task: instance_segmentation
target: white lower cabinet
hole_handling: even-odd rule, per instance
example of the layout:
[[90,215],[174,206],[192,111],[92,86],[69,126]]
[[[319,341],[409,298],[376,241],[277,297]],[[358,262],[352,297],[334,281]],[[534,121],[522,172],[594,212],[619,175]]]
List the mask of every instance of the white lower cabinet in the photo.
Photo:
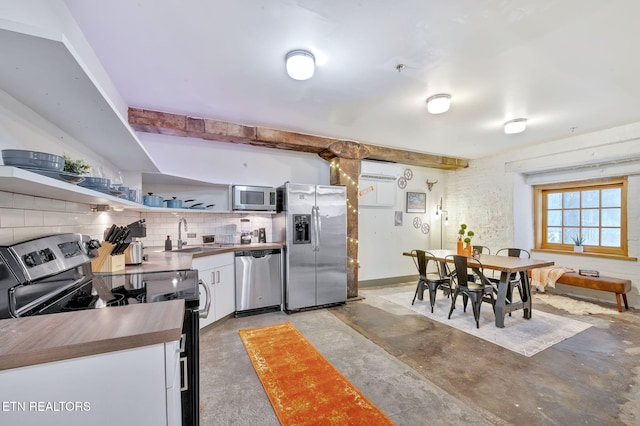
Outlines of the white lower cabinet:
[[0,424],[33,426],[52,425],[85,426],[119,426],[157,425],[178,426],[181,422],[179,366],[179,346],[178,341],[129,349],[0,371],[0,398],[2,405],[0,416]]
[[[223,253],[209,256],[194,258],[192,262],[192,268],[198,270],[199,279],[210,288],[211,302],[208,318],[200,318],[200,328],[204,327],[234,312],[235,312],[235,278],[234,253]],[[201,289],[200,292],[200,307],[205,306],[206,300],[206,293]]]

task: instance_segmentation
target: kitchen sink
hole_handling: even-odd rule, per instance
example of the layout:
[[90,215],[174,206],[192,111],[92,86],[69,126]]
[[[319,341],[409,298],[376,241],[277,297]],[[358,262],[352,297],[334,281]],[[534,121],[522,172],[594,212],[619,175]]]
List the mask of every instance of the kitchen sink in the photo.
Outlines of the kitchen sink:
[[197,247],[191,247],[178,249],[170,250],[173,252],[199,252],[203,251],[203,247],[195,246]]

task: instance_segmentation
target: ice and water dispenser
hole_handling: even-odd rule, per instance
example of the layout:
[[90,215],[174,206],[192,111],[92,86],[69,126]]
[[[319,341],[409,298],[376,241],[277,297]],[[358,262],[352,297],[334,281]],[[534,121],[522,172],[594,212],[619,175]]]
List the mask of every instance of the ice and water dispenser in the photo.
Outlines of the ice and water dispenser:
[[293,214],[293,226],[294,230],[293,235],[293,244],[311,244],[310,235],[310,230],[309,228],[311,220],[311,215],[307,214]]

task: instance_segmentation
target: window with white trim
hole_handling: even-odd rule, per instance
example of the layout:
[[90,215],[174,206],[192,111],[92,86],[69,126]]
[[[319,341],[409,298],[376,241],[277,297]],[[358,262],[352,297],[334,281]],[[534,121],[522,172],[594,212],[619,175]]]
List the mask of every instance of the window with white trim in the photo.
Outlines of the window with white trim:
[[627,256],[627,178],[614,178],[609,179],[534,186],[534,200],[536,224],[536,248],[544,249],[572,251],[577,240],[583,247],[585,252]]

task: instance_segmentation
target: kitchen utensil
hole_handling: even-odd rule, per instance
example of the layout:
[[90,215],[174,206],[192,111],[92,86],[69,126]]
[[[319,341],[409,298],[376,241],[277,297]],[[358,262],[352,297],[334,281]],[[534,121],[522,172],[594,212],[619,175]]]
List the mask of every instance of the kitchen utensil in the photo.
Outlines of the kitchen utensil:
[[116,230],[116,226],[117,225],[113,224],[112,225],[107,231],[105,234],[105,236],[104,240],[108,242],[111,242],[111,239]]
[[203,210],[206,208],[202,205],[205,203],[196,203],[189,207],[189,209],[202,210]]
[[4,164],[8,166],[37,168],[38,169],[62,172],[64,169],[64,157],[52,154],[36,151],[12,149],[2,149],[2,155]]
[[154,196],[153,193],[149,192],[148,195],[143,196],[143,201],[144,205],[152,207],[163,207],[163,203],[164,201],[163,197],[158,196]]
[[167,208],[181,208],[183,207],[182,202],[183,204],[182,200],[177,200],[176,198],[178,197],[172,197],[172,199],[170,200],[165,200],[163,201],[167,203]]

